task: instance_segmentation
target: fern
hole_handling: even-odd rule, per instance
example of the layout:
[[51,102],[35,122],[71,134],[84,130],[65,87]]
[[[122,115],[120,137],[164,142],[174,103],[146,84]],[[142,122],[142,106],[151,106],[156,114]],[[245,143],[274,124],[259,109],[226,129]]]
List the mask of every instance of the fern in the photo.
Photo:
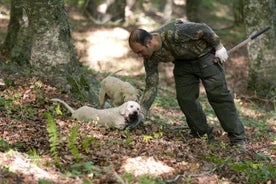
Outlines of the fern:
[[52,116],[48,113],[45,113],[45,115],[47,119],[47,131],[49,136],[50,148],[51,155],[53,156],[55,163],[58,166],[60,166],[60,161],[58,153],[59,139],[58,132],[58,128],[55,121]]
[[82,146],[87,154],[88,152],[89,154],[90,148],[90,144],[95,143],[96,142],[96,138],[92,136],[88,136],[87,138],[86,136],[82,142]]
[[72,154],[77,161],[81,160],[81,158],[80,154],[76,145],[75,145],[78,134],[78,126],[76,122],[75,124],[72,128],[70,132],[70,134],[68,138],[69,139],[68,144],[69,149]]

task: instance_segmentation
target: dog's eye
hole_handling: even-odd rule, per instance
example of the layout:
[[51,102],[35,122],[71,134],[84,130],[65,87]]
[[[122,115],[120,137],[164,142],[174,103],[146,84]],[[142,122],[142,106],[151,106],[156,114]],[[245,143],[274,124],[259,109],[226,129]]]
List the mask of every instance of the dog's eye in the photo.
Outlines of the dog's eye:
[[133,105],[130,105],[130,108],[133,108]]

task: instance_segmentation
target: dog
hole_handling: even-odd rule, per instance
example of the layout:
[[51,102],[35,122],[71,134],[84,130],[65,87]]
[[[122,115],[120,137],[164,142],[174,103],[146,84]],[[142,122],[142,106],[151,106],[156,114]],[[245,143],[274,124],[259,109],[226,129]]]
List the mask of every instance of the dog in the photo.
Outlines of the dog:
[[140,95],[140,91],[133,86],[128,82],[125,82],[111,75],[118,72],[122,70],[119,70],[111,74],[101,81],[101,87],[99,91],[99,108],[103,108],[105,103],[107,99],[110,99],[114,107],[115,106],[119,106],[128,101],[138,101]]
[[76,110],[71,107],[65,102],[64,101],[57,98],[54,98],[49,100],[59,102],[63,104],[72,114],[72,117],[80,121],[85,121],[90,120],[95,121],[100,125],[104,125],[109,128],[116,128],[122,130],[127,129],[125,128],[130,127],[130,129],[134,128],[138,125],[137,122],[140,123],[141,115],[140,116],[140,111],[141,107],[140,106],[137,102],[133,101],[128,101],[117,107],[106,109],[96,109],[91,107],[85,106],[81,107],[77,109]]

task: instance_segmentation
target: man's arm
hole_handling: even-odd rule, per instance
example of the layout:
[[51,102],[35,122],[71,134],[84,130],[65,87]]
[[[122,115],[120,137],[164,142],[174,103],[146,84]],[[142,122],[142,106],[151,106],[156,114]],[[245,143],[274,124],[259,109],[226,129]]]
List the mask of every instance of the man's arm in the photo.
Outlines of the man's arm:
[[156,61],[144,59],[144,64],[146,75],[146,85],[145,90],[143,94],[142,98],[140,102],[142,107],[142,113],[145,115],[150,108],[157,94],[157,89],[159,81],[158,66],[158,62]]
[[[224,47],[220,40],[219,36],[208,26],[206,24],[202,24],[201,29],[203,32],[203,39],[210,45],[215,49],[215,54],[216,58],[219,58],[219,60],[222,64],[223,63],[227,60],[228,56],[227,51]],[[213,61],[216,62],[216,60]]]

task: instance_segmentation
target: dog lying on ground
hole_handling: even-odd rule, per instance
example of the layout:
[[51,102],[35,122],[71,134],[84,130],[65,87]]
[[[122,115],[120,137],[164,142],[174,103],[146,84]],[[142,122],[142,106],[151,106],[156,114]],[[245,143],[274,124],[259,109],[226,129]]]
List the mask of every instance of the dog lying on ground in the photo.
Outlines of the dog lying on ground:
[[139,90],[137,89],[128,82],[125,82],[117,78],[112,76],[115,73],[117,73],[122,70],[119,70],[111,74],[104,79],[103,79],[101,83],[101,87],[99,93],[99,104],[100,108],[103,108],[105,103],[107,99],[110,99],[113,105],[116,106],[122,105],[124,102],[131,101],[138,101],[140,94]]
[[107,126],[109,128],[113,127],[118,129],[123,130],[126,128],[130,128],[131,129],[136,127],[142,121],[142,117],[140,114],[140,106],[137,102],[133,101],[128,101],[117,107],[106,109],[96,109],[91,107],[85,106],[79,108],[75,110],[62,100],[55,98],[54,98],[50,100],[62,103],[72,114],[72,117],[78,120],[82,121],[89,120],[93,120],[97,122],[98,124]]

